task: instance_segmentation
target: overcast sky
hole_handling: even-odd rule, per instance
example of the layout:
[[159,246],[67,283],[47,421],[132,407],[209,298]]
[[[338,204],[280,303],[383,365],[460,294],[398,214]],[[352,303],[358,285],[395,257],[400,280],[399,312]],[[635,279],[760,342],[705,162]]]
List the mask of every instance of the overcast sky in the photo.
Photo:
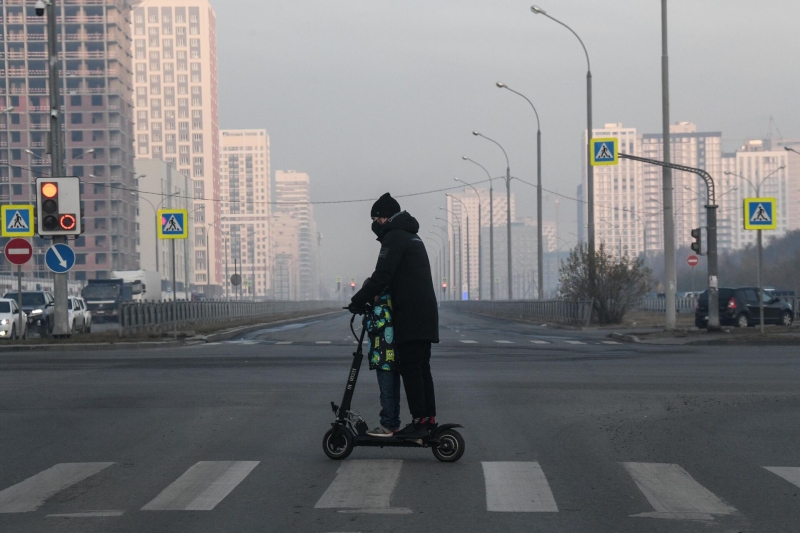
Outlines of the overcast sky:
[[[460,159],[467,154],[498,176],[506,171],[502,151],[470,133],[476,129],[504,144],[511,160],[512,174],[533,182],[535,178],[535,119],[526,101],[494,86],[500,80],[528,96],[538,108],[542,122],[544,187],[573,197],[581,175],[581,139],[585,126],[585,58],[578,42],[564,27],[530,11],[530,2],[513,0],[212,0],[217,14],[221,128],[266,128],[271,138],[272,170],[306,171],[312,179],[312,199],[318,201],[376,198],[387,190],[398,195],[452,186],[454,177],[475,181],[485,178],[480,169]],[[800,138],[800,2],[793,0],[669,0],[672,121],[692,121],[703,131],[722,131],[725,149],[734,151],[745,139],[766,136],[771,115],[783,138]],[[660,0],[536,0],[548,13],[573,27],[589,49],[594,80],[594,125],[617,121],[647,133],[661,130]],[[369,229],[370,202],[315,206],[316,219],[323,234],[323,276],[332,283],[335,277],[364,279],[372,270],[379,250]],[[425,238],[446,197],[439,193],[400,200],[401,205],[420,220]],[[560,200],[560,235],[570,240],[575,229],[576,203]],[[535,189],[516,183],[518,214],[535,215]],[[545,219],[556,219],[552,197],[545,207]]]

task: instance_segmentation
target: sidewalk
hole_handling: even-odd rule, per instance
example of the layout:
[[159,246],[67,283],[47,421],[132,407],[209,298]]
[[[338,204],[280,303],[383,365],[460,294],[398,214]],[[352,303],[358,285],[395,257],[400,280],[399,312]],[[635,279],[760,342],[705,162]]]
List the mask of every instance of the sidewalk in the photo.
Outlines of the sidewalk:
[[800,327],[794,326],[788,328],[777,326],[766,326],[764,335],[761,335],[758,327],[744,329],[725,327],[720,331],[711,333],[705,330],[689,329],[667,332],[662,329],[654,330],[652,328],[613,332],[609,336],[616,340],[631,343],[639,343],[651,345],[686,345],[701,346],[752,345],[800,345]]

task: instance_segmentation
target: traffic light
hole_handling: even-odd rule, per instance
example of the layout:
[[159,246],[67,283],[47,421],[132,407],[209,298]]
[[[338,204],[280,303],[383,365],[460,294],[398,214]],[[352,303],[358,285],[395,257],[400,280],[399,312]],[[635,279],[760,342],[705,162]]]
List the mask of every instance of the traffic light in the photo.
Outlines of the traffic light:
[[82,234],[82,227],[80,197],[80,180],[76,177],[60,177],[58,178],[36,178],[37,198],[36,215],[38,232],[39,236],[57,236],[78,235]]
[[691,245],[692,250],[699,255],[702,255],[701,251],[702,249],[702,233],[701,228],[691,229],[691,237],[695,240]]
[[442,287],[442,291],[445,292],[447,288],[447,279],[443,277],[441,287]]

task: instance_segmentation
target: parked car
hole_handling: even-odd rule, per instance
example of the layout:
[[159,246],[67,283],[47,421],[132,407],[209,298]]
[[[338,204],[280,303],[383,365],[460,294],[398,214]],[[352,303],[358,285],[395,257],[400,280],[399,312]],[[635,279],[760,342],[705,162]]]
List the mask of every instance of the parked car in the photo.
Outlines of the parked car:
[[73,334],[80,332],[83,333],[86,329],[85,315],[80,303],[76,297],[70,296],[68,299],[68,323],[69,331]]
[[90,333],[92,325],[92,314],[88,307],[86,301],[81,297],[76,297],[76,299],[79,303],[83,312],[84,316],[84,321],[85,327],[83,333]]
[[[49,291],[22,291],[22,310],[26,313],[28,330],[34,330],[38,332],[41,337],[46,337],[53,333],[54,321],[53,317],[54,309],[54,297]],[[3,297],[8,299],[17,300],[17,292],[8,292]]]
[[0,299],[0,339],[10,339],[14,340],[20,338],[27,339],[28,330],[27,325],[27,316],[22,311],[22,330],[18,331],[19,323],[20,310],[17,304],[16,300],[6,299]]
[[[731,325],[742,328],[755,325],[760,323],[759,289],[755,287],[743,287],[739,288],[719,288],[719,316],[721,325]],[[765,292],[764,297],[764,323],[791,326],[794,318],[794,310],[790,304]],[[698,298],[696,307],[695,320],[695,325],[702,329],[707,327],[708,319],[709,300],[708,291],[704,291]]]

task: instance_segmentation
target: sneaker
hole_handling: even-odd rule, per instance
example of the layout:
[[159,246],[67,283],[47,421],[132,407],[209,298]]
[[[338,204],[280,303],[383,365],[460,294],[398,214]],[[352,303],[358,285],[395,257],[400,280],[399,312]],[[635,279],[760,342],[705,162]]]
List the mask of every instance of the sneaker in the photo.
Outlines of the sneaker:
[[392,437],[398,430],[389,430],[381,425],[376,428],[367,432],[367,435],[374,437]]
[[423,421],[424,425],[425,423],[427,429],[430,434],[434,433],[438,427],[438,423],[436,423],[435,418],[436,417],[430,417],[423,419]]
[[402,429],[394,433],[393,437],[408,439],[421,439],[429,436],[427,425],[423,424],[422,425],[419,420],[416,423],[412,422]]

